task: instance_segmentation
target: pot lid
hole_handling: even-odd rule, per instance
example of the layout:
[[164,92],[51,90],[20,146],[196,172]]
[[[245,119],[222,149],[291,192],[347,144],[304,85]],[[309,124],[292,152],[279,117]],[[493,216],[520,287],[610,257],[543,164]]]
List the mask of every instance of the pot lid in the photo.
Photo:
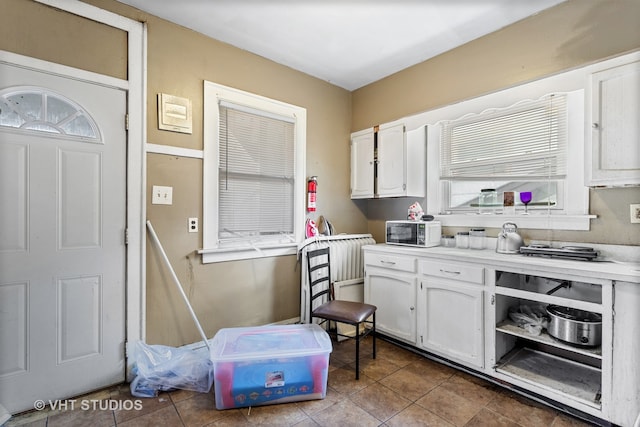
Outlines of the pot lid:
[[576,321],[591,323],[602,323],[602,317],[600,314],[582,310],[566,307],[554,305],[547,305],[547,313],[566,319]]

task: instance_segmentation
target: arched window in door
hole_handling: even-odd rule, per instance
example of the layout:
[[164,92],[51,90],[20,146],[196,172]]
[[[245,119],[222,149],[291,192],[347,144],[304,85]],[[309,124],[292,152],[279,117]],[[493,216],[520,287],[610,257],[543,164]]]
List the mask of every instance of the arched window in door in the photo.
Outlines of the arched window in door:
[[97,125],[88,112],[71,100],[44,88],[31,86],[10,87],[0,91],[0,127],[18,129],[27,131],[44,132],[84,140],[88,142],[101,143],[102,139]]

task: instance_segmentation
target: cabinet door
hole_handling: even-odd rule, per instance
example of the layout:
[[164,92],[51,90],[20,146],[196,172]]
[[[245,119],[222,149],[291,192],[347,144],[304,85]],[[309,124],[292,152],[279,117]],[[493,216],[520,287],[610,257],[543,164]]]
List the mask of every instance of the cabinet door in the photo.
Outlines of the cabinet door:
[[588,148],[587,156],[588,162],[587,167],[588,185],[635,185],[640,184],[640,109],[640,62],[635,62],[592,74],[591,94],[592,105],[591,144]]
[[406,149],[404,125],[400,124],[387,128],[382,128],[378,131],[377,164],[378,173],[377,176],[377,193],[379,197],[389,197],[404,196],[406,193]]
[[364,198],[370,198],[374,197],[374,133],[372,129],[353,134],[351,140],[351,199]]
[[421,327],[422,335],[420,339],[424,348],[444,356],[481,368],[484,364],[484,344],[482,300],[483,290],[479,286],[459,284],[434,278],[426,278],[420,284],[426,300],[424,313],[421,317]]
[[385,271],[368,272],[365,276],[365,302],[376,306],[376,330],[412,344],[416,344],[416,277]]

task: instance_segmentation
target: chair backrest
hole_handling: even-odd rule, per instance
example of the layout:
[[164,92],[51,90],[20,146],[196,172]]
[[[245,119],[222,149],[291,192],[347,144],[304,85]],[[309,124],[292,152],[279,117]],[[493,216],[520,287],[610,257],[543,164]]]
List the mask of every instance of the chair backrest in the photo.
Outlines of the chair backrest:
[[313,312],[315,299],[321,298],[320,303],[328,302],[333,298],[332,294],[330,264],[330,254],[329,247],[307,251],[308,274],[309,276],[310,313]]

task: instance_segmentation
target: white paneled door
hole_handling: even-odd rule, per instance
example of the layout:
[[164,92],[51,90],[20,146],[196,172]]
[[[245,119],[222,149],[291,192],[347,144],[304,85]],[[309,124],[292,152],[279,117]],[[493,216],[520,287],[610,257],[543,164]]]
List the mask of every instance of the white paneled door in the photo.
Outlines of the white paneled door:
[[124,123],[126,104],[126,91],[5,64],[0,64],[0,402],[12,413],[33,409],[35,401],[63,399],[125,380],[125,296],[126,134]]

